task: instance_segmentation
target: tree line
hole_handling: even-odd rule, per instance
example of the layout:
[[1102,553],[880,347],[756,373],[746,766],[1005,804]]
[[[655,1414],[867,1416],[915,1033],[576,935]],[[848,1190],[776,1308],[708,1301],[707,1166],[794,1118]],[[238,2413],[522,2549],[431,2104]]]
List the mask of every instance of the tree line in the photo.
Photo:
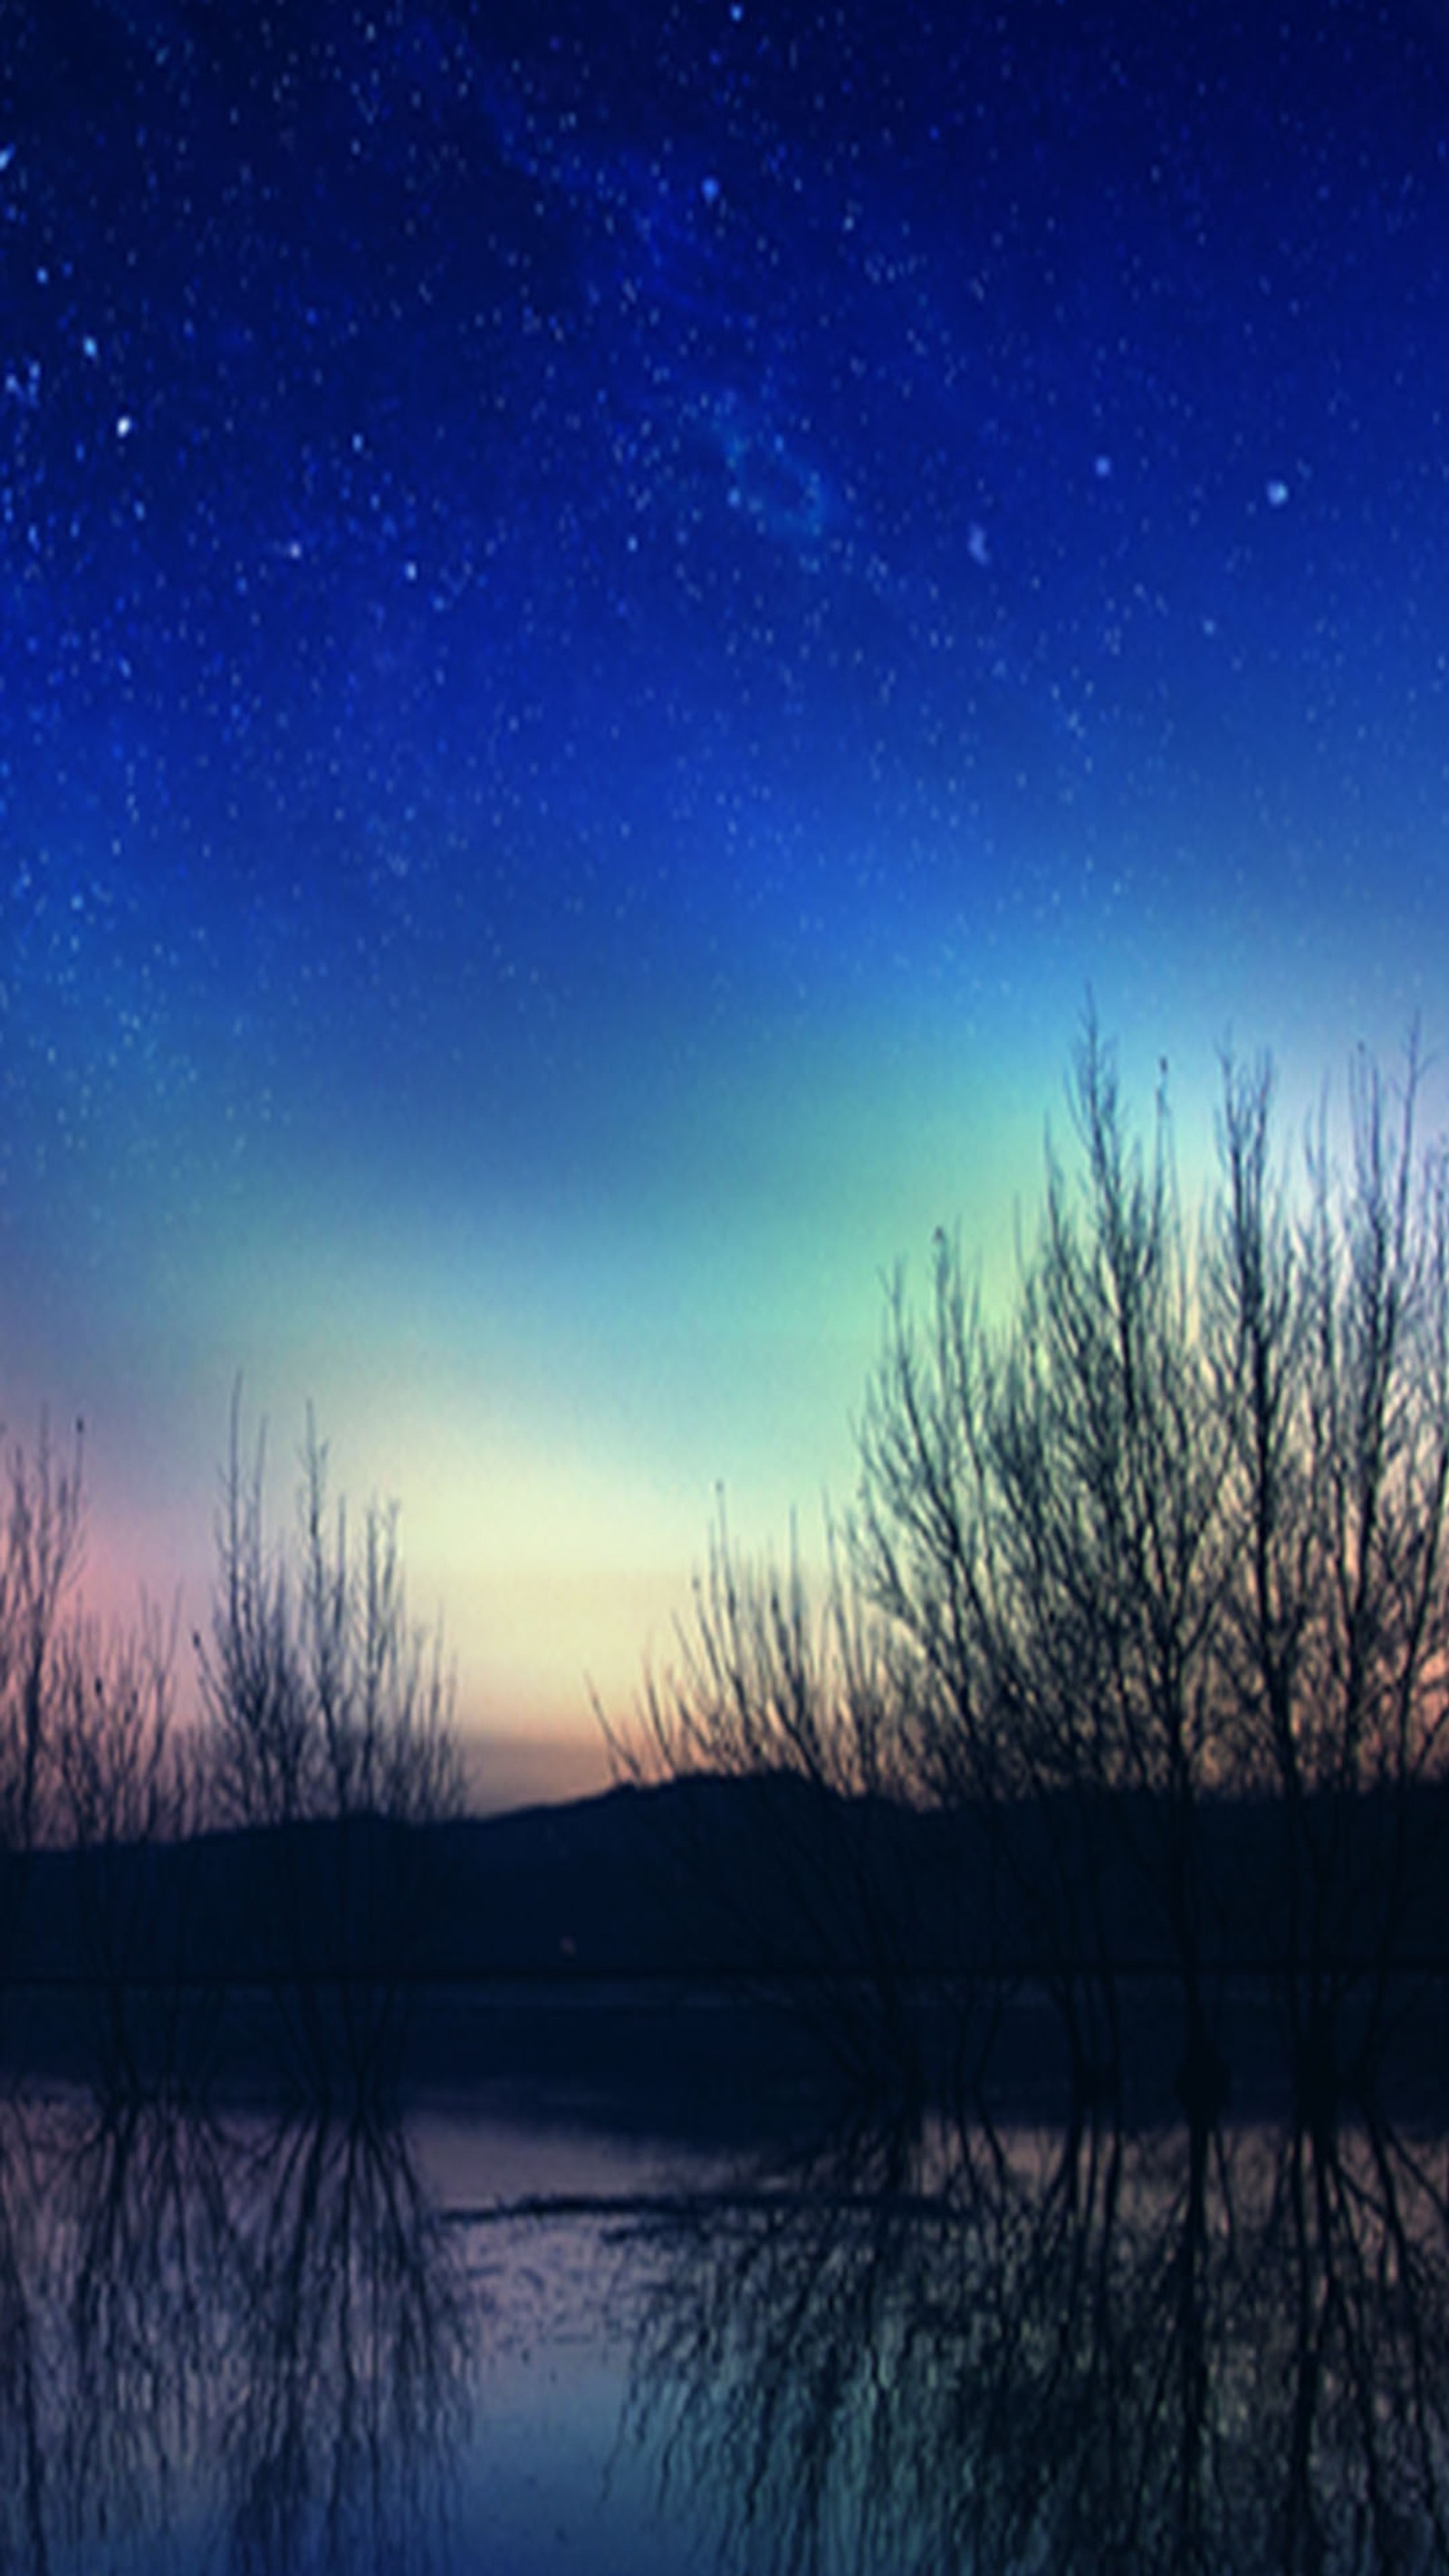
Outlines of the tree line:
[[[309,1415],[292,1529],[273,1529],[266,1510],[264,1434],[246,1451],[237,1398],[216,1523],[216,1564],[208,1632],[193,1635],[200,1699],[195,1723],[177,1721],[178,1620],[144,1600],[134,1621],[105,1627],[84,1611],[83,1427],[64,1451],[44,1426],[32,1451],[17,1442],[6,1452],[0,1522],[0,2000],[17,1953],[41,1849],[65,1844],[84,1860],[74,1877],[84,1963],[102,2066],[123,2082],[146,2063],[192,2061],[211,2006],[183,1994],[190,1912],[218,1901],[223,1876],[215,1862],[168,1873],[164,1938],[173,1976],[159,1975],[154,1879],[137,1860],[148,1851],[251,1828],[265,1865],[251,1870],[243,1902],[264,1919],[237,1927],[248,1953],[269,1962],[287,2065],[310,2077],[337,2064],[358,2077],[391,2062],[399,1982],[423,1914],[427,1872],[412,1831],[460,1811],[461,1776],[442,1635],[410,1618],[393,1506],[369,1505],[356,1526],[329,1490],[328,1453]],[[320,1966],[342,1977],[330,2000],[319,1989]]]
[[[1362,1053],[1352,1063],[1344,1149],[1321,1110],[1295,1159],[1279,1151],[1271,1064],[1222,1061],[1215,1178],[1195,1211],[1183,1207],[1164,1083],[1145,1135],[1128,1119],[1114,1053],[1090,1018],[1072,1066],[1072,1153],[1048,1149],[1039,1227],[1020,1252],[1011,1310],[990,1316],[960,1240],[938,1231],[923,1305],[896,1278],[858,1430],[858,1490],[829,1533],[829,1574],[812,1595],[793,1544],[786,1564],[743,1557],[722,1522],[671,1665],[648,1675],[631,1724],[614,1732],[621,1767],[639,1778],[701,1771],[784,1776],[815,1785],[824,1864],[803,1855],[797,1797],[780,1866],[855,1881],[875,1917],[856,2002],[896,2049],[915,1890],[871,1869],[867,1819],[898,1804],[972,1821],[974,1866],[997,1875],[1004,1917],[1032,1925],[1034,1961],[1055,1999],[1078,2095],[1116,2082],[1121,2060],[1123,1890],[1170,1962],[1180,2002],[1179,2090],[1193,2111],[1214,2111],[1227,2081],[1212,1997],[1212,1962],[1259,1939],[1271,1950],[1300,2097],[1308,2108],[1373,2075],[1406,1936],[1436,1865],[1449,1698],[1449,1206],[1443,1142],[1422,1142],[1423,1067],[1416,1043],[1393,1080]],[[1267,1809],[1275,1848],[1271,1927],[1243,1922],[1240,1895],[1213,1868],[1212,1816],[1231,1798]],[[832,1817],[841,1795],[861,1820],[848,1850]]]
[[[923,1891],[893,1820],[929,1818],[971,1924],[946,2012],[961,2081],[982,2063],[1002,1997],[1025,1962],[1053,2002],[1079,2102],[1120,2084],[1125,1978],[1144,1936],[1178,1996],[1179,2090],[1193,2115],[1212,2116],[1225,2087],[1221,1965],[1255,1955],[1273,1970],[1301,2104],[1316,2114],[1350,2082],[1371,2083],[1438,1867],[1449,1734],[1449,1191],[1443,1142],[1421,1138],[1425,1074],[1414,1044],[1394,1079],[1356,1057],[1341,1143],[1321,1112],[1294,1155],[1279,1146],[1271,1065],[1223,1061],[1214,1177],[1194,1210],[1182,1204],[1164,1083],[1144,1134],[1127,1115],[1113,1052],[1089,1020],[1071,1070],[1072,1149],[1048,1149],[1041,1212],[1005,1312],[989,1313],[961,1241],[938,1231],[924,1301],[897,1276],[859,1422],[857,1491],[830,1529],[826,1578],[739,1551],[722,1517],[670,1664],[648,1672],[630,1721],[606,1725],[621,1772],[638,1779],[718,1775],[754,1783],[747,1851],[734,1839],[727,1896],[760,1926],[763,1887],[787,1886],[793,1941],[805,1924],[821,2010],[864,2071],[920,2084]],[[267,1855],[267,1930],[301,2053],[364,2059],[381,2040],[428,1892],[423,1827],[461,1809],[452,1686],[440,1636],[409,1617],[394,1510],[374,1504],[355,1523],[329,1490],[327,1451],[309,1422],[291,1531],[268,1522],[263,1442],[246,1443],[237,1402],[219,1500],[210,1627],[196,1638],[199,1722],[176,1720],[177,1624],[146,1604],[130,1627],[104,1630],[84,1614],[82,1438],[8,1450],[0,1496],[0,2001],[39,1847],[62,1841],[80,1850],[89,1961],[118,2064],[125,2064],[147,1886],[134,1852],[225,1827],[258,1828]],[[1252,1805],[1272,1864],[1238,1887],[1222,1813]],[[349,1972],[331,2001],[318,1993],[318,1923]],[[933,1942],[946,1919],[940,1883],[929,1890]]]

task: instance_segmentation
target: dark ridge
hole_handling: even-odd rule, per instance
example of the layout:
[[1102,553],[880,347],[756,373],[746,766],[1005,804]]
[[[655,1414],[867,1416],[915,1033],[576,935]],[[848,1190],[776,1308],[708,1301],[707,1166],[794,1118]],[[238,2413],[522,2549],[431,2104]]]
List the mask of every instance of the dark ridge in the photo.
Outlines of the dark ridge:
[[[1164,1811],[1142,1796],[931,1813],[835,1793],[789,1775],[618,1787],[575,1803],[414,1828],[374,1817],[202,1835],[186,1842],[0,1855],[0,1976],[12,1982],[176,1978],[196,1983],[358,1974],[416,1978],[1031,1974],[1072,1967],[1154,1972],[1174,1965],[1151,1860],[1165,1835]],[[1426,1788],[1393,1796],[1361,1795],[1317,1820],[1333,1836],[1344,1900],[1331,1929],[1333,1965],[1449,1968],[1449,1792]],[[1203,1969],[1271,1972],[1290,1963],[1290,1853],[1281,1805],[1224,1801],[1197,1812]]]

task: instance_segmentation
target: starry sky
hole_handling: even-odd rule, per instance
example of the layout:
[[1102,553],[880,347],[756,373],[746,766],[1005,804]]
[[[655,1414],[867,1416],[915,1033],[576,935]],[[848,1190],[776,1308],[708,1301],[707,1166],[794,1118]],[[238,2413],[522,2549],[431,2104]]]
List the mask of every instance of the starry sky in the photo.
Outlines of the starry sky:
[[664,1654],[721,1490],[752,1546],[850,1492],[852,1432],[895,1260],[919,1280],[944,1222],[1003,1289],[1089,989],[1139,1099],[1166,1055],[1185,1163],[1209,1151],[1218,1046],[1273,1047],[1291,1107],[1360,1040],[1391,1054],[1417,1013],[1431,1052],[1444,1041],[1449,916],[1449,9],[1438,0],[787,6],[787,0],[46,0],[0,0],[0,1385],[11,1435],[85,1415],[96,1604],[183,1591],[186,1625],[201,1625],[232,1385],[268,1436],[281,1514],[309,1399],[349,1496],[396,1496],[414,1610],[443,1611],[486,1801],[600,1775],[587,1680],[622,1714],[647,1651]]

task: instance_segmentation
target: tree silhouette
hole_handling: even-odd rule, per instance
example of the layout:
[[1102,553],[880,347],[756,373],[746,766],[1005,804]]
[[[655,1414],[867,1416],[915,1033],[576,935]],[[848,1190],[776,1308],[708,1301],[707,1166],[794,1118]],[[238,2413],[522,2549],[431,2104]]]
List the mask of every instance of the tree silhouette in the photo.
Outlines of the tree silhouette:
[[[848,1800],[875,1793],[959,1820],[963,1850],[1058,2004],[1079,2101],[1119,2082],[1124,1969],[1167,1965],[1181,2002],[1178,2090],[1194,2120],[1212,2116],[1225,2086],[1218,2001],[1226,1962],[1269,1962],[1281,1972],[1301,2100],[1330,2102],[1346,2074],[1373,2075],[1395,1966],[1424,1931],[1428,1848],[1438,1810],[1421,1792],[1444,1775],[1449,1657],[1449,1224],[1443,1151],[1418,1145],[1421,1068],[1412,1044],[1397,1085],[1360,1057],[1351,1077],[1346,1157],[1335,1160],[1321,1113],[1296,1174],[1276,1162],[1271,1068],[1223,1062],[1217,1179],[1193,1221],[1181,1205],[1164,1082],[1145,1141],[1125,1114],[1114,1055],[1090,1017],[1072,1069],[1073,1159],[1049,1148],[1040,1228],[1021,1253],[1011,1311],[989,1318],[961,1245],[938,1231],[924,1315],[896,1279],[859,1429],[860,1484],[819,1615],[788,1579],[734,1559],[721,1533],[675,1668],[646,1687],[633,1748],[658,1771],[795,1772]],[[1249,1890],[1230,1883],[1227,1801],[1269,1804],[1278,1864]],[[899,1956],[921,1944],[893,1923]]]
[[[452,1684],[439,1633],[409,1622],[394,1509],[371,1505],[354,1535],[343,1504],[328,1501],[326,1450],[308,1417],[294,1535],[285,1543],[270,1536],[265,1512],[263,1439],[243,1465],[237,1402],[218,1524],[218,1567],[210,1640],[201,1647],[204,1765],[214,1812],[223,1823],[270,1830],[272,1905],[267,1935],[273,1967],[285,1969],[308,2080],[330,2069],[340,2044],[349,2079],[370,2083],[395,2061],[396,2011],[430,1883],[414,1830],[454,1813],[461,1801],[460,1774],[451,1727]],[[320,1978],[334,1980],[338,2015],[328,2018]]]
[[83,1539],[82,1436],[79,1424],[70,1457],[59,1455],[44,1421],[33,1454],[16,1442],[0,1460],[0,1987],[13,1977],[32,1875],[32,1856],[47,1831],[53,1784],[54,1742],[66,1626],[79,1573]]
[[83,1538],[82,1434],[79,1424],[69,1460],[59,1455],[44,1421],[32,1456],[17,1443],[4,1458],[0,1502],[0,1849],[12,1855],[30,1850],[46,1828],[64,1628],[80,1570]]
[[[1449,1545],[1449,1204],[1443,1146],[1416,1148],[1420,1067],[1412,1047],[1396,1096],[1366,1058],[1352,1071],[1350,1167],[1336,1173],[1320,1127],[1308,1146],[1306,1203],[1296,1218],[1270,1176],[1270,1071],[1227,1072],[1220,1140],[1224,1173],[1214,1260],[1220,1407],[1231,1428],[1231,1470],[1221,1503],[1237,1548],[1220,1692],[1239,1712],[1241,1770],[1275,1788],[1283,1825],[1290,2019],[1308,2107],[1337,2080],[1332,2052],[1357,1969],[1373,1964],[1352,2044],[1367,2069],[1381,2038],[1389,1970],[1428,1874],[1436,1812],[1413,1792],[1443,1775],[1449,1663]],[[1365,1792],[1373,1793],[1381,1830],[1367,1839],[1360,1820]]]
[[[108,1628],[80,1615],[69,1623],[60,1646],[50,1749],[54,1830],[75,1852],[75,1912],[88,1984],[84,2011],[92,2026],[95,2072],[104,2089],[121,2094],[198,2072],[204,2014],[187,1995],[181,1970],[200,1895],[193,1835],[202,1810],[195,1746],[174,1721],[174,1672],[179,1603],[168,1621],[144,1596],[132,1625]],[[187,1846],[185,1861],[173,1854],[166,1904],[160,1906],[151,1861],[158,1846]]]
[[1203,1957],[1229,1894],[1204,1871],[1203,1811],[1226,1793],[1273,1795],[1281,1818],[1287,1925],[1276,1932],[1301,2083],[1334,2087],[1336,2037],[1352,1985],[1371,1989],[1351,2041],[1361,2062],[1377,2045],[1390,1964],[1422,1871],[1414,1788],[1443,1770],[1449,1607],[1449,1264],[1443,1155],[1416,1143],[1420,1068],[1412,1045],[1397,1090],[1362,1057],[1352,1073],[1347,1167],[1335,1164],[1320,1115],[1297,1192],[1274,1170],[1271,1069],[1224,1062],[1218,1184],[1192,1230],[1179,1207],[1164,1098],[1146,1149],[1127,1131],[1112,1054],[1089,1022],[1072,1089],[1081,1163],[1075,1180],[1049,1155],[1044,1218],[1007,1323],[988,1330],[954,1245],[938,1240],[930,1332],[920,1332],[898,1294],[863,1427],[856,1560],[862,1586],[915,1661],[906,1685],[918,1776],[927,1795],[1008,1805],[1026,1795],[1053,1816],[1059,1869],[1035,1903],[1052,1916],[1049,1956],[1111,1968],[1120,1944],[1113,1893],[1125,1881],[1146,1897],[1177,1974],[1186,2014],[1181,2082],[1192,2107],[1208,2108],[1222,2075],[1210,2026]]
[[746,1960],[771,1991],[789,1978],[796,2003],[804,2000],[831,2059],[851,2084],[918,2097],[923,2079],[919,2042],[905,2003],[915,1906],[890,1826],[911,1785],[902,1764],[898,1690],[885,1652],[886,1631],[865,1604],[848,1565],[835,1553],[822,1601],[813,1602],[793,1535],[787,1562],[745,1559],[734,1547],[721,1506],[705,1575],[695,1583],[691,1618],[678,1626],[674,1664],[647,1675],[633,1731],[620,1734],[600,1714],[619,1771],[636,1780],[713,1776],[754,1784],[739,1867],[721,1866],[717,1817],[704,1805],[675,1809],[676,1858],[692,1888],[713,1892],[715,1925],[728,1955]]
[[248,1467],[241,1459],[239,1406],[234,1404],[230,1450],[217,1529],[219,1562],[210,1643],[201,1647],[212,1790],[226,1821],[259,1824],[373,1815],[420,1824],[450,1811],[458,1791],[451,1730],[452,1683],[443,1661],[441,1634],[409,1622],[394,1506],[370,1504],[358,1539],[349,1531],[346,1503],[329,1503],[327,1450],[308,1415],[292,1542],[274,1542],[266,1525],[264,1434]]
[[1219,1510],[1231,1437],[1203,1328],[1203,1284],[1176,1188],[1164,1098],[1146,1151],[1129,1137],[1112,1058],[1091,1025],[1077,1059],[1073,1103],[1082,1159],[1076,1184],[1050,1153],[1041,1235],[1022,1265],[1015,1318],[988,1329],[955,1244],[937,1237],[930,1332],[920,1332],[898,1291],[891,1303],[885,1355],[866,1402],[855,1548],[863,1586],[914,1659],[907,1686],[918,1777],[932,1798],[981,1800],[998,1813],[1000,1840],[1013,1851],[1010,1809],[1025,1797],[1049,1820],[1054,1867],[1044,1879],[1035,1860],[1017,1873],[1067,2020],[1075,2068],[1084,2077],[1090,2036],[1079,1980],[1088,1975],[1115,2051],[1116,1889],[1125,1869],[1144,1885],[1181,1980],[1187,2015],[1182,2081],[1192,2097],[1220,2081],[1201,1977],[1204,1903],[1197,1814],[1204,1793],[1232,1773],[1238,1710],[1215,1689],[1218,1642],[1231,1583],[1234,1539]]

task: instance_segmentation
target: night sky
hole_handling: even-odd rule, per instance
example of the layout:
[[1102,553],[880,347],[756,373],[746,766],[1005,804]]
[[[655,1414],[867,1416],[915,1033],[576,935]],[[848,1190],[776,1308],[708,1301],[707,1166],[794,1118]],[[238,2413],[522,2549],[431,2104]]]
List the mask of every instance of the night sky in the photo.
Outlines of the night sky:
[[1218,1045],[1273,1046],[1290,1109],[1362,1039],[1391,1055],[1417,1012],[1431,1051],[1449,1035],[1449,11],[1431,1],[793,8],[778,0],[414,6],[411,0],[0,0],[0,1394],[12,1434],[86,1417],[97,1604],[184,1589],[186,1626],[200,1625],[232,1383],[269,1434],[281,1510],[309,1397],[350,1496],[396,1495],[414,1609],[445,1612],[468,1728],[516,1742],[479,1755],[485,1795],[583,1779],[568,1748],[593,1743],[585,1675],[622,1714],[647,1647],[664,1653],[722,1485],[737,1534],[761,1544],[850,1490],[851,1424],[879,1338],[882,1274],[947,1223],[1005,1281],[1089,988],[1140,1101],[1166,1055],[1187,1171],[1208,1147]]

